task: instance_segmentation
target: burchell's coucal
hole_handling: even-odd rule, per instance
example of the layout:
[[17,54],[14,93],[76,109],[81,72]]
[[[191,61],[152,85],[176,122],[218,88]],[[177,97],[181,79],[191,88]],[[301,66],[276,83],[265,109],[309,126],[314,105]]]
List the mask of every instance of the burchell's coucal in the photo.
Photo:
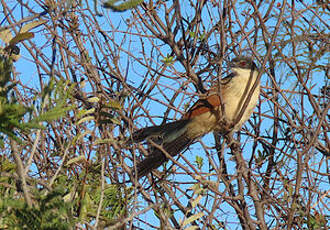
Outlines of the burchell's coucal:
[[[257,79],[258,69],[250,57],[238,57],[233,59],[230,65],[232,73],[220,80],[220,83],[210,89],[203,98],[199,99],[183,116],[180,120],[157,126],[147,127],[137,131],[132,135],[131,139],[135,142],[139,142],[145,140],[149,140],[161,146],[161,148],[155,146],[150,148],[150,154],[136,166],[138,178],[144,176],[152,170],[157,168],[168,159],[163,152],[166,151],[169,155],[174,156],[178,154],[190,145],[198,138],[212,131],[217,131],[223,134],[228,132],[227,124],[233,125],[231,131],[235,131],[239,130],[243,123],[248,120],[254,109],[258,100],[260,88],[259,82],[246,106],[243,108],[250,92]],[[241,109],[245,110],[237,122]]]

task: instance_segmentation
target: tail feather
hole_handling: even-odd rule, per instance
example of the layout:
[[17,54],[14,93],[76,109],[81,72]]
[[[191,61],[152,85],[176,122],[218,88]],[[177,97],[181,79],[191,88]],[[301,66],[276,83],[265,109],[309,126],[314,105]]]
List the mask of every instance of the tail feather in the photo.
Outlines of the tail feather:
[[[142,177],[146,175],[154,169],[158,168],[160,166],[165,162],[167,161],[167,158],[163,152],[159,149],[155,147],[151,153],[151,154],[146,157],[147,158],[137,164],[137,176],[138,178]],[[173,140],[169,142],[165,143],[162,144],[162,148],[169,154],[173,157],[177,155],[187,147],[193,142],[193,139],[189,138],[185,133],[184,133]]]
[[141,129],[136,132],[131,136],[131,140],[134,142],[140,142],[148,138],[159,138],[163,139],[166,137],[171,135],[171,133],[175,133],[179,130],[183,129],[189,120],[179,120],[173,122],[157,126],[148,127]]

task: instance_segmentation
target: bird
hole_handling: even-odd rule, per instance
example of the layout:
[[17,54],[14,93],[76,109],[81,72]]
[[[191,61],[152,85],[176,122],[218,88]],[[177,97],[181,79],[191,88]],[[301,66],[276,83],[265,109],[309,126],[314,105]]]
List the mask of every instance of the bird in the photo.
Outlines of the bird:
[[[239,56],[231,60],[229,66],[232,72],[227,76],[221,79],[216,85],[212,87],[198,100],[193,105],[182,117],[181,119],[160,125],[143,128],[133,133],[130,138],[133,142],[141,142],[145,140],[151,146],[149,149],[150,153],[132,169],[133,175],[139,178],[145,176],[154,169],[156,169],[168,160],[164,151],[173,157],[182,152],[198,139],[207,134],[215,131],[224,134],[228,134],[228,124],[230,124],[231,132],[239,131],[243,123],[249,119],[258,101],[260,90],[260,81],[257,77],[260,71],[254,62],[251,57]],[[257,87],[253,87],[255,83]],[[250,93],[251,89],[254,92]],[[241,112],[242,108],[245,111]],[[238,119],[239,114],[241,115]]]

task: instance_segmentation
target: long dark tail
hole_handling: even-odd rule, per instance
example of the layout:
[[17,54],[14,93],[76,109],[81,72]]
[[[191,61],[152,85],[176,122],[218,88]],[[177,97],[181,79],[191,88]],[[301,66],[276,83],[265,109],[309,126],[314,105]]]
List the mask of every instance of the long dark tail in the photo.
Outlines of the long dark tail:
[[[147,158],[137,164],[137,176],[138,178],[142,177],[146,175],[154,169],[158,168],[160,166],[165,162],[167,161],[167,158],[163,152],[163,151],[155,147],[152,153],[146,157]],[[189,138],[184,134],[168,143],[163,143],[162,147],[167,153],[173,157],[177,155],[192,143],[193,140]]]
[[149,138],[161,146],[162,150],[156,147],[151,147],[151,153],[143,160],[137,164],[136,169],[136,174],[134,173],[139,178],[146,175],[154,169],[158,168],[160,166],[165,162],[166,162],[167,158],[163,151],[166,151],[169,155],[173,156],[173,157],[177,155],[192,143],[193,139],[189,138],[187,134],[186,125],[189,120],[181,120],[165,124],[160,126],[148,127],[138,131],[139,132],[134,133],[132,137],[135,142],[141,141]]

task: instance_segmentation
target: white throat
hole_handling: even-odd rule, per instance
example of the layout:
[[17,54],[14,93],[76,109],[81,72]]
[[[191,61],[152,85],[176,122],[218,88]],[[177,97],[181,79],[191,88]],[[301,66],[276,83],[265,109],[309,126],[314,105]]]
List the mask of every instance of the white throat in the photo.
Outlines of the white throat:
[[[255,83],[257,78],[258,72],[257,70],[246,69],[240,68],[232,68],[232,72],[236,74],[231,80],[229,88],[226,93],[224,100],[225,104],[225,110],[228,121],[234,121],[242,108],[245,100],[247,97],[251,89]],[[259,95],[260,88],[259,84],[258,84],[249,102],[241,119],[235,126],[235,130],[239,129],[244,122],[249,118],[253,110],[257,103]]]
[[255,79],[258,74],[258,71],[256,70],[254,70],[253,73],[251,69],[247,69],[236,67],[237,68],[232,68],[232,71],[238,75],[234,77],[238,77],[249,78],[253,76]]

